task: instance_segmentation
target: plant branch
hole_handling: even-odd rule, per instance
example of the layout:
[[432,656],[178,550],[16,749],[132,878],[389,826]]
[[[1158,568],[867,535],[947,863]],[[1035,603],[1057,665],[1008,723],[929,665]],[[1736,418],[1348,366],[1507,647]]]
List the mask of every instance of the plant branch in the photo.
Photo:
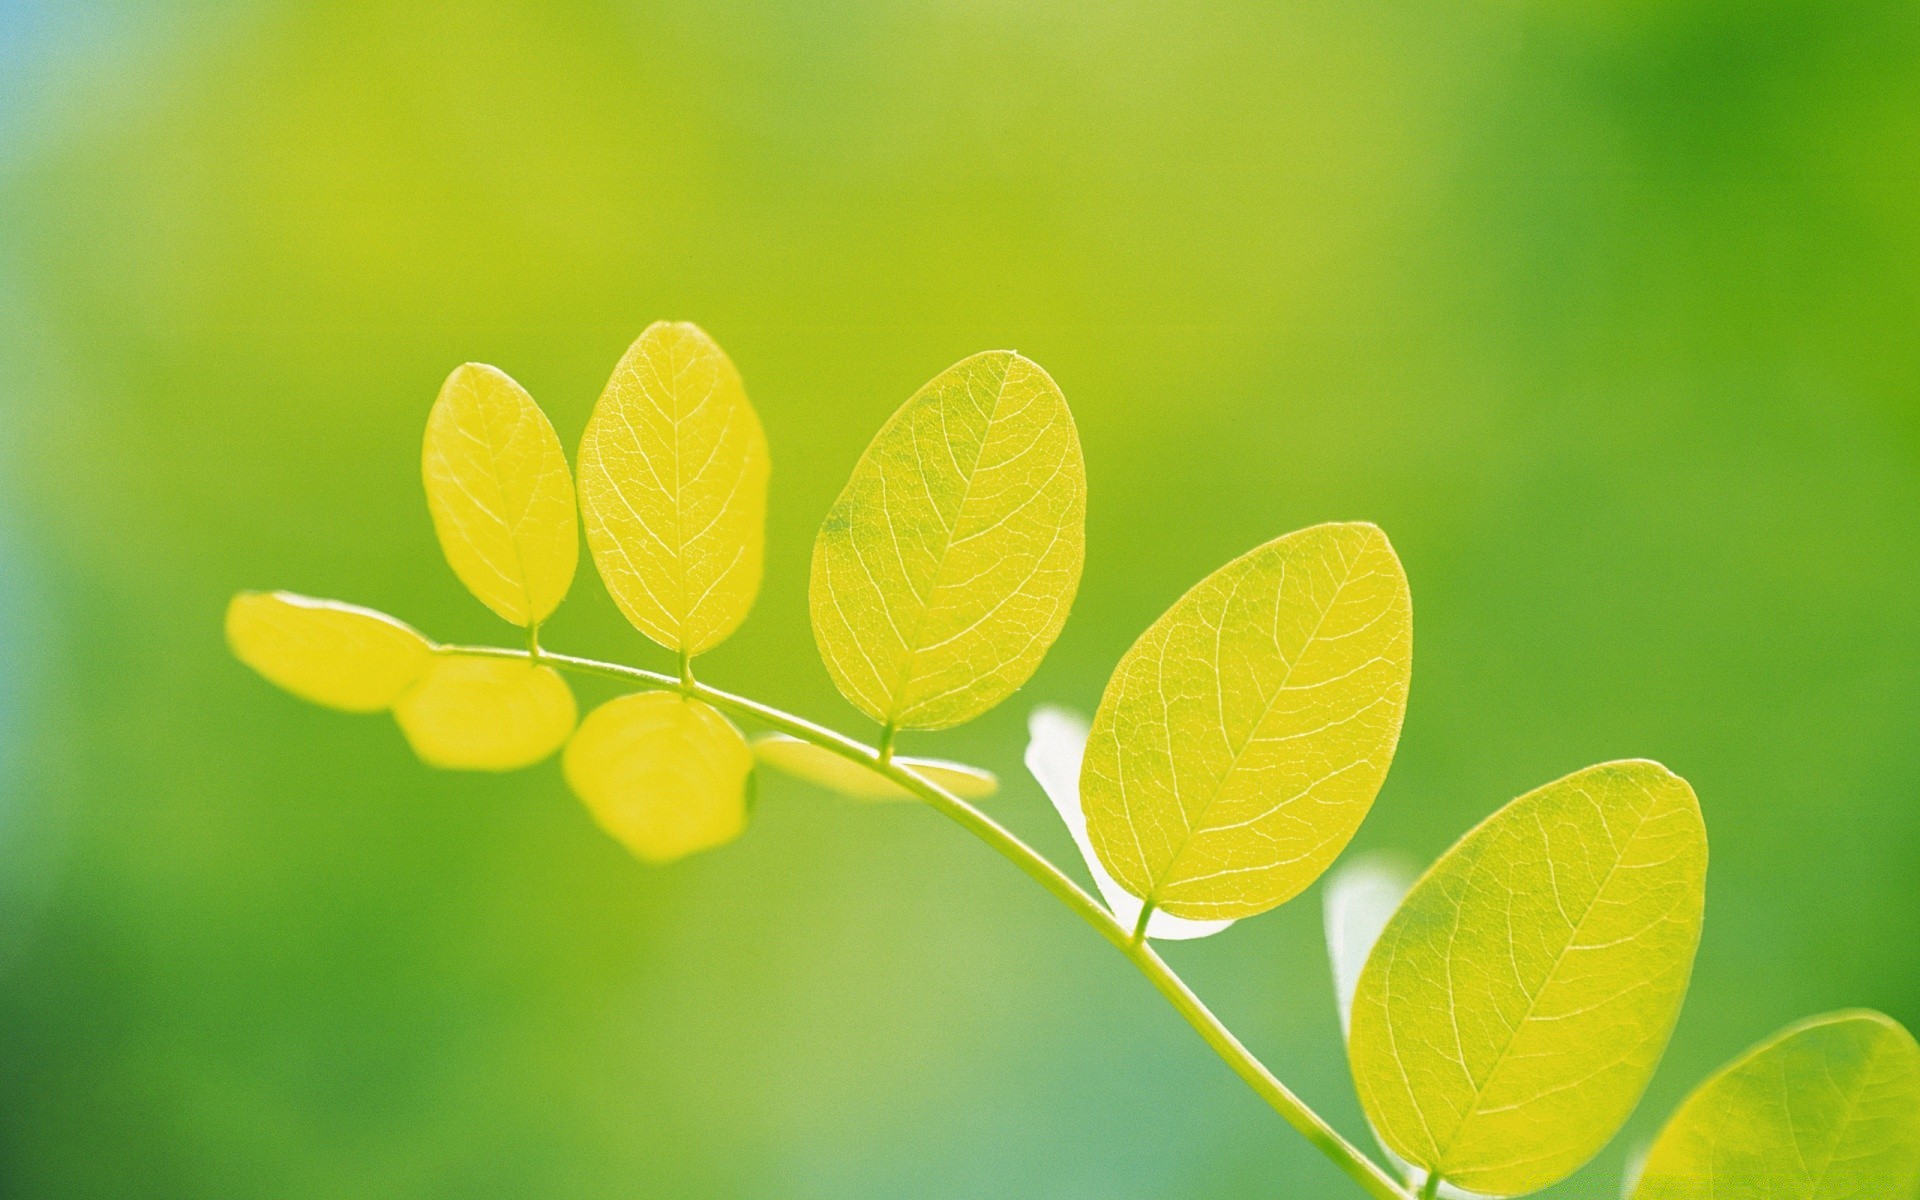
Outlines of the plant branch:
[[[1067,906],[1124,955],[1238,1075],[1308,1141],[1377,1200],[1415,1200],[1411,1193],[1302,1101],[1248,1050],[1142,937],[1137,939],[1098,901],[1033,848],[979,809],[862,742],[771,706],[694,681],[644,669],[555,653],[541,648],[537,660],[553,667],[674,691],[804,740],[894,781],[989,845]],[[527,659],[527,650],[474,646],[442,646],[440,653]],[[1150,912],[1142,911],[1142,932]]]

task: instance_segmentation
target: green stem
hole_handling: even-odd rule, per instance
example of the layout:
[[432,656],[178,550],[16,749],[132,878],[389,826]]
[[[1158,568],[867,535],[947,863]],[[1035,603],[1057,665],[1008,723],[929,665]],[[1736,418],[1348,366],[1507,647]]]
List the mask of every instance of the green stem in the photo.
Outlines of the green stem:
[[1441,1181],[1437,1173],[1429,1171],[1419,1193],[1419,1200],[1436,1200],[1439,1185]]
[[1144,945],[1150,920],[1155,908],[1154,902],[1150,899],[1143,904],[1131,936],[1131,943],[1136,946]]
[[[1414,1200],[1409,1191],[1350,1142],[1291,1091],[1254,1056],[1146,942],[1121,925],[1102,904],[1030,846],[972,805],[855,739],[767,705],[695,681],[633,667],[542,651],[541,661],[559,668],[677,691],[805,741],[874,771],[903,787],[990,846],[1062,902],[1131,961],[1174,1008],[1239,1076],[1298,1132],[1376,1200]],[[442,653],[511,658],[529,657],[525,651],[494,647],[443,646]],[[1142,911],[1139,932],[1143,934],[1151,908]]]

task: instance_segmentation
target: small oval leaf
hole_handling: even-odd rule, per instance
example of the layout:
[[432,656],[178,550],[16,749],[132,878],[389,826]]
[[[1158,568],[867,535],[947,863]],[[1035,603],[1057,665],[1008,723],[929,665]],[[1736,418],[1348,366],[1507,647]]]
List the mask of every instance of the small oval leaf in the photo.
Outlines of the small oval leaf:
[[562,758],[567,781],[602,827],[644,862],[663,863],[729,842],[741,834],[747,819],[747,788],[754,757],[739,730],[709,705],[668,692],[644,692],[616,698],[593,711],[582,723]]
[[1385,854],[1368,854],[1346,863],[1329,875],[1323,887],[1323,923],[1343,1037],[1350,1033],[1352,1008],[1364,965],[1382,932],[1412,886],[1417,874],[1396,856]]
[[[1089,727],[1084,716],[1051,705],[1037,708],[1029,716],[1029,742],[1023,761],[1062,819],[1086,863],[1099,894],[1122,928],[1133,929],[1137,923],[1143,903],[1121,887],[1102,865],[1091,844],[1081,806],[1079,779]],[[1145,935],[1152,940],[1187,940],[1210,936],[1234,924],[1232,920],[1192,921],[1159,910],[1150,915]]]
[[274,684],[306,700],[347,712],[377,712],[389,708],[423,675],[433,657],[431,643],[412,628],[385,614],[356,606],[284,592],[244,592],[232,597],[225,616],[225,632],[234,656]]
[[1350,1060],[1364,1109],[1385,1144],[1403,1159],[1477,1194],[1509,1196],[1544,1188],[1575,1170],[1606,1144],[1635,1106],[1664,1050],[1687,986],[1700,933],[1707,859],[1707,838],[1696,798],[1687,783],[1654,762],[1624,761],[1591,767],[1519,797],[1470,832],[1421,878],[1389,922],[1362,971],[1352,1017]]
[[[757,759],[786,773],[851,798],[874,801],[915,799],[914,795],[899,784],[862,765],[809,742],[785,734],[771,733],[754,738],[753,746]],[[962,799],[984,799],[998,791],[998,779],[991,771],[956,762],[895,755],[894,764],[911,770]]]
[[761,583],[770,460],[764,432],[731,360],[703,330],[688,322],[658,322],[648,327],[620,359],[588,422],[579,453],[580,496],[589,546],[606,587],[623,614],[645,635],[669,649],[692,657],[729,637],[747,615]]
[[547,758],[563,744],[575,726],[576,706],[571,692],[555,670],[517,659],[448,655],[435,658],[422,679],[394,707],[395,718],[416,755],[429,765],[447,769],[503,771],[530,766]]
[[1143,634],[1117,666],[1093,720],[1080,791],[1093,843],[1110,872],[1129,892],[1181,917],[1212,919],[1254,916],[1304,891],[1338,855],[1367,813],[1388,770],[1404,716],[1411,662],[1411,603],[1404,571],[1385,535],[1371,524],[1327,524],[1287,534],[1235,560],[1194,586]]
[[1665,1127],[1647,1158],[1634,1200],[1844,1200],[1869,1197],[1910,1198],[1920,1189],[1920,1046],[1902,1026],[1876,1011],[1851,1011],[1816,1017],[1786,1029],[1727,1065],[1689,1096]]
[[819,532],[811,561],[810,602],[816,642],[836,686],[864,713],[885,725],[905,729],[940,729],[963,723],[1001,702],[1031,676],[1067,618],[1084,559],[1085,473],[1077,431],[1061,391],[1040,366],[1010,351],[995,351],[966,358],[925,385],[889,420],[863,454]]
[[577,566],[578,535],[573,486],[562,447],[547,417],[522,387],[495,367],[470,362],[455,369],[444,383],[428,419],[423,448],[423,476],[431,515],[443,552],[456,574],[476,597],[503,619],[524,627],[544,621],[567,594]]

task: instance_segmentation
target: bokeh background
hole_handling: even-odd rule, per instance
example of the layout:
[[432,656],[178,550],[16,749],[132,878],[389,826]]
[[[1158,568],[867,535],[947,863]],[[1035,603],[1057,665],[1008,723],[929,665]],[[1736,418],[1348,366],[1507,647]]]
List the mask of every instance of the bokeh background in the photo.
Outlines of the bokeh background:
[[[321,712],[275,692],[226,656],[219,615],[234,589],[278,586],[380,606],[445,639],[510,639],[438,557],[417,479],[421,423],[444,373],[468,358],[498,363],[531,388],[572,445],[616,356],[651,319],[696,319],[733,353],[775,451],[767,585],[746,628],[705,663],[706,678],[858,730],[812,651],[804,592],[811,534],[869,436],[920,382],[970,351],[1011,345],[1048,366],[1077,410],[1091,474],[1088,567],[1073,621],[1028,689],[970,728],[910,742],[1000,770],[992,811],[1064,862],[1072,847],[1018,761],[1032,703],[1090,706],[1129,641],[1194,579],[1269,536],[1327,518],[1378,520],[1407,562],[1417,606],[1415,690],[1397,763],[1356,845],[1430,857],[1506,798],[1604,757],[1658,756],[1697,785],[1714,841],[1707,933],[1673,1051],[1624,1137],[1554,1197],[1612,1196],[1623,1156],[1706,1070],[1791,1018],[1860,1003],[1920,1026],[1920,17],[1911,0],[1628,0],[1221,3],[193,3],[0,0],[0,1194],[24,1197],[1284,1197],[1358,1194],[1232,1077],[1122,960],[1011,867],[919,807],[863,807],[773,779],[742,842],[666,869],[644,869],[595,829],[550,765],[504,778],[439,775],[414,763],[389,721]],[[1343,1065],[1314,894],[1169,957],[1279,1072],[1356,1138],[1365,1134]],[[548,635],[554,647],[662,666],[585,572]]]

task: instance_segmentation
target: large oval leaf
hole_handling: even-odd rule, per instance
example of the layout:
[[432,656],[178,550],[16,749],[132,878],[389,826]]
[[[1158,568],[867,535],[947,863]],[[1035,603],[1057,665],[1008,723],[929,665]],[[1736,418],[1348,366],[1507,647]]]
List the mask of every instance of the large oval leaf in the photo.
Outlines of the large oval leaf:
[[431,643],[410,627],[385,614],[336,601],[316,599],[285,592],[262,593],[248,592],[233,596],[226,613],[225,630],[230,647],[238,659],[281,688],[310,701],[345,711],[372,712],[388,709],[418,680],[433,658]]
[[766,497],[770,463],[764,432],[732,362],[704,331],[692,324],[660,322],[647,327],[618,363],[588,422],[579,453],[580,496],[589,546],[604,582],[619,608],[640,631],[669,649],[691,657],[725,640],[743,621],[760,587],[764,546]]
[[1656,763],[1630,760],[1591,767],[1516,799],[1463,838],[1419,881],[1388,923],[1362,973],[1352,1016],[1350,1058],[1363,1106],[1385,1144],[1402,1158],[1472,1192],[1503,1197],[1536,1190],[1565,1177],[1605,1145],[1631,1111],[1661,1057],[1687,986],[1701,927],[1707,855],[1705,830],[1692,788]]
[[1644,1167],[1634,1200],[1846,1200],[1883,1197],[1908,1200],[1920,1189],[1920,1046],[1901,1025],[1874,1011],[1851,1011],[1815,1017],[1781,1032],[1722,1069],[1690,1095],[1663,1130]]
[[495,367],[470,362],[451,372],[429,415],[423,446],[423,478],[434,525],[445,556],[459,578],[490,610],[516,625],[529,626],[545,620],[567,594],[577,565],[578,536],[573,486],[562,447],[548,419],[523,388]]
[[[755,738],[752,745],[758,760],[789,774],[851,798],[867,800],[913,800],[914,794],[887,777],[863,765],[821,747],[786,734],[768,733]],[[998,791],[998,778],[989,770],[947,760],[895,755],[892,762],[963,799],[984,799]]]
[[1328,524],[1288,534],[1244,555],[1199,583],[1147,630],[1121,660],[1095,714],[1081,778],[1081,794],[1093,844],[1110,872],[1128,891],[1175,915],[1204,919],[1239,918],[1263,912],[1297,895],[1331,864],[1368,811],[1388,769],[1404,716],[1411,660],[1411,604],[1405,575],[1384,533],[1369,524]]
[[1077,431],[1060,389],[1040,366],[1010,351],[996,351],[968,357],[930,381],[889,420],[866,450],[819,532],[812,558],[810,597],[815,639],[836,686],[863,712],[891,728],[937,729],[957,725],[996,705],[1030,677],[1063,625],[1078,585],[1084,556],[1085,473]]
[[729,842],[743,831],[747,815],[747,786],[754,758],[741,732],[707,704],[667,692],[646,692],[616,698],[588,714],[562,758],[567,781],[603,828],[642,860],[661,863]]
[[504,771],[534,765],[558,750],[573,730],[577,714],[573,696],[564,681],[549,667],[532,665],[524,660],[468,656],[445,656],[435,659],[420,682],[395,704],[394,716],[416,754],[429,765],[449,769]]

